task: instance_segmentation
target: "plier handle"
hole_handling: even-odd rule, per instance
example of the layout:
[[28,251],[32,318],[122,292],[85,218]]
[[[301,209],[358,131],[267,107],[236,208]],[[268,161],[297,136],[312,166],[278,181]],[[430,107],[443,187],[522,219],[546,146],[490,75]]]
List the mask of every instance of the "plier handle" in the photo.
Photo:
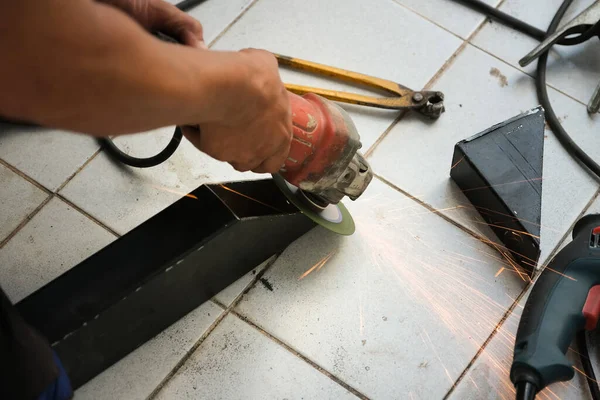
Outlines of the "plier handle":
[[275,54],[279,64],[298,70],[325,76],[354,84],[361,84],[368,87],[385,91],[397,96],[391,97],[380,97],[368,96],[352,93],[305,86],[292,84],[285,85],[288,90],[297,94],[313,93],[335,101],[379,108],[401,110],[414,110],[432,119],[437,119],[445,111],[443,93],[435,91],[415,91],[395,82],[359,73],[296,58]]

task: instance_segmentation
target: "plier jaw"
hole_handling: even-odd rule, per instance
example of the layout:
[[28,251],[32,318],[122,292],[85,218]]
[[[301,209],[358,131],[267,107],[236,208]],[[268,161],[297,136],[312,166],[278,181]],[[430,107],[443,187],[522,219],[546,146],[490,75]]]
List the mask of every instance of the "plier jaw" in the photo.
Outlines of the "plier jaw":
[[432,119],[437,119],[445,111],[444,102],[444,93],[436,91],[415,91],[395,82],[351,71],[281,55],[275,54],[280,65],[287,66],[294,69],[325,76],[354,84],[359,84],[374,89],[384,91],[394,95],[387,97],[378,97],[292,84],[286,84],[286,88],[293,93],[301,95],[308,93],[313,93],[334,101],[386,109],[403,110],[412,110]]
[[[600,0],[596,0],[593,4],[573,19],[560,27],[556,32],[549,36],[541,43],[529,53],[519,61],[520,67],[525,67],[545,53],[555,44],[568,45],[574,45],[582,43],[595,36],[600,37]],[[593,114],[597,113],[600,109],[600,84],[591,99],[588,105],[588,113]]]

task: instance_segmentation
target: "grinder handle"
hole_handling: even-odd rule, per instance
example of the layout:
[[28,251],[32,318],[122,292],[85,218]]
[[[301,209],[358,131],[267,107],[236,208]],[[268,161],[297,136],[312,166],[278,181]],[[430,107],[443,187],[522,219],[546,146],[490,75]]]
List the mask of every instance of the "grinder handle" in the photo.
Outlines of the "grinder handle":
[[569,346],[577,333],[586,327],[586,317],[583,312],[584,308],[595,296],[595,289],[589,295],[592,288],[600,284],[600,247],[594,247],[594,230],[600,229],[600,215],[591,215],[580,220],[573,232],[573,241],[558,253],[548,265],[535,284],[523,310],[517,333],[512,367],[510,375],[515,386],[527,382],[534,384],[538,392],[551,383],[572,379],[574,373],[573,368],[566,355]]

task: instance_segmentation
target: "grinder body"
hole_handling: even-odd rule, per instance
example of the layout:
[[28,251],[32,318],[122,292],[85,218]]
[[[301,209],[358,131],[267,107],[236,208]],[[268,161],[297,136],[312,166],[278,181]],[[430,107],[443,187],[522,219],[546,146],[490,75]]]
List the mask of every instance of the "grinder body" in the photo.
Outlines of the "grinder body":
[[320,206],[338,203],[345,195],[354,200],[362,194],[372,179],[372,171],[364,158],[358,151],[361,147],[360,138],[356,128],[348,114],[338,105],[315,94],[307,94],[300,96],[290,93],[293,125],[293,139],[288,157],[280,173],[285,180],[310,195],[309,200]]

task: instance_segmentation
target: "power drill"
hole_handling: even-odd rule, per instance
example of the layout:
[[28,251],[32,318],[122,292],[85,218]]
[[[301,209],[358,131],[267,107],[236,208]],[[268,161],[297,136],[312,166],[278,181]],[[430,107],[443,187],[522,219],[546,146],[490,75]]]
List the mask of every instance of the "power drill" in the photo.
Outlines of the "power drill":
[[534,286],[524,308],[518,328],[510,377],[517,390],[516,400],[533,400],[537,393],[550,384],[573,379],[574,371],[566,355],[569,346],[578,332],[595,329],[600,315],[600,214],[592,214],[581,218],[576,224],[572,232],[573,240],[555,256],[545,269]]

